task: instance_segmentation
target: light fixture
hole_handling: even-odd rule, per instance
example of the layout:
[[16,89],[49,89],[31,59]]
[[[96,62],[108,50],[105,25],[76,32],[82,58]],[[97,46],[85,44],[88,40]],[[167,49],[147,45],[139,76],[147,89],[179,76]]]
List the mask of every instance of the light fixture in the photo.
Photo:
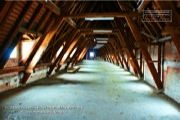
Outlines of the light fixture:
[[96,38],[96,40],[103,40],[107,41],[109,39],[107,38]]
[[93,30],[94,33],[104,32],[107,33],[112,33],[112,30]]
[[97,41],[97,43],[107,43],[109,41]]
[[94,49],[98,49],[104,46],[104,44],[96,44],[96,47],[95,45]]
[[114,17],[101,17],[99,18],[86,18],[84,19],[88,21],[101,20],[114,20]]
[[90,52],[90,57],[94,57],[94,52]]

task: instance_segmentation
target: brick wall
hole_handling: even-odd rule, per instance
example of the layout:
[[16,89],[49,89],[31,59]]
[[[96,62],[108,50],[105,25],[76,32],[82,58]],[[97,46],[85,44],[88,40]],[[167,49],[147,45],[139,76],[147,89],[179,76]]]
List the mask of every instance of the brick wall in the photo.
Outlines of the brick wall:
[[[162,62],[161,79],[163,81],[164,91],[165,94],[173,99],[179,103],[180,103],[180,91],[179,93],[180,87],[180,55],[177,50],[173,42],[166,42],[164,46],[162,58]],[[145,62],[144,69],[144,77],[145,81],[146,81],[151,85],[155,87],[155,84],[151,74]],[[149,46],[149,50],[153,59],[155,60],[156,59],[157,61],[157,48],[153,46],[151,46],[150,48]],[[155,66],[157,67],[157,63]]]

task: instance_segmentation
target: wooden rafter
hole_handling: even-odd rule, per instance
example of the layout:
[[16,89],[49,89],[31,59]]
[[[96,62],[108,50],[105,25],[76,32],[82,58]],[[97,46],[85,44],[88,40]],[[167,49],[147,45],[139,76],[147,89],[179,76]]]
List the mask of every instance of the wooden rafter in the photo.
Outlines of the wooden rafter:
[[[26,58],[22,60],[21,65],[24,65],[31,61],[36,52],[39,48],[44,39],[42,37],[43,37],[45,36],[41,36],[41,38],[37,41],[36,42],[33,47],[32,51],[30,53]],[[54,22],[55,20],[52,16],[49,20],[50,22]],[[49,25],[46,26],[51,27]],[[38,29],[37,32],[39,31]],[[50,14],[50,13],[49,12],[49,14]],[[46,30],[47,32],[47,29]],[[45,33],[44,32],[44,34],[45,34]],[[47,34],[47,33],[46,32],[46,34]]]
[[148,37],[149,38],[150,38],[154,40],[158,39],[157,38],[143,31],[141,31],[141,35],[142,34]]
[[0,23],[1,23],[7,14],[7,13],[9,10],[13,2],[14,1],[9,1],[7,2],[6,2],[3,8],[0,13]]
[[71,26],[74,28],[76,28],[77,25],[76,24],[71,18],[65,18],[64,20]]
[[76,64],[74,63],[77,63],[78,59],[86,48],[88,47],[89,43],[89,41],[85,42],[83,46],[79,49],[79,52],[78,50],[71,62],[72,64],[72,66]]
[[43,5],[38,5],[38,6],[34,12],[35,13],[37,14],[33,14],[29,22],[30,23],[28,23],[26,28],[28,29],[26,30],[30,30],[32,27],[34,23],[36,18],[37,18],[40,13],[40,12],[43,7]]
[[61,11],[59,7],[51,1],[46,1],[48,2],[42,1],[40,1],[41,3],[54,13],[58,15],[62,14],[61,13]]
[[40,31],[43,24],[48,15],[52,12],[47,10],[46,10],[42,17],[41,18],[36,28],[36,31],[39,32]]
[[20,84],[25,84],[28,79],[30,76],[32,72],[32,71],[40,58],[42,55],[44,51],[44,50],[47,46],[55,34],[56,32],[59,28],[63,21],[63,18],[62,17],[58,17],[55,22],[55,23],[47,35],[41,38],[42,40],[43,38],[43,41],[38,49],[35,54],[28,66],[23,77],[20,82],[22,83]]
[[138,7],[138,12],[141,13],[143,12],[141,11],[145,8],[146,8],[150,1],[148,0],[143,0],[139,6]]
[[67,64],[67,69],[69,67],[70,63],[74,63],[72,62],[78,58],[76,57],[83,49],[85,45],[86,47],[87,39],[86,39],[82,41],[78,41],[77,45],[74,47],[77,48],[77,49],[72,57],[73,58],[68,58],[70,59]]
[[[78,40],[80,40],[81,36],[82,37],[80,33],[77,34],[77,35],[73,40],[69,46],[65,46],[69,48],[65,49],[62,49],[65,51],[62,51],[62,54],[63,56],[60,60],[58,64],[60,66],[62,66],[63,65],[65,61],[68,57],[76,44],[77,44]],[[58,71],[60,67],[59,67],[55,70]]]
[[72,31],[68,38],[68,44],[67,42],[61,53],[56,59],[52,65],[51,66],[49,72],[48,70],[48,75],[51,75],[52,72],[56,66],[62,58],[64,54],[70,45],[70,44],[74,39],[78,32],[76,29]]
[[[162,89],[163,87],[163,85],[160,79],[160,77],[155,67],[154,63],[151,63],[147,61],[152,61],[152,59],[149,52],[148,51],[147,47],[142,44],[140,45],[139,46],[139,47],[143,55],[149,69],[151,73],[153,78],[154,78],[154,81],[158,89]],[[143,41],[142,38],[141,34],[138,28],[134,22],[132,18],[128,17],[125,17],[126,20],[137,42],[138,41],[142,42]],[[120,7],[123,11],[127,11],[127,10],[124,3],[119,1],[118,2],[118,3]]]
[[127,46],[128,48],[129,44],[126,39],[128,38],[125,38],[125,35],[124,37],[122,32],[121,34],[121,30],[118,35],[120,41],[122,45],[122,47],[126,48],[124,49],[127,55],[132,67],[135,74],[138,72],[139,76],[142,77],[143,75],[141,70],[136,59],[132,49],[133,46],[130,48],[128,50]]

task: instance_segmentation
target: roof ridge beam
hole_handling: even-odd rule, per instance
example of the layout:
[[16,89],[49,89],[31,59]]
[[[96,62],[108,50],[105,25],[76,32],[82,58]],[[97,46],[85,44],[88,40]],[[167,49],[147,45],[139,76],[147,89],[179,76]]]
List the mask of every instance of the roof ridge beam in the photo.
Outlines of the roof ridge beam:
[[134,16],[138,16],[140,14],[136,11],[132,12],[121,12],[123,13],[118,12],[114,12],[100,13],[86,13],[72,14],[61,14],[63,18],[78,18],[93,17],[121,17],[119,18],[123,17],[127,17],[126,16],[130,17]]

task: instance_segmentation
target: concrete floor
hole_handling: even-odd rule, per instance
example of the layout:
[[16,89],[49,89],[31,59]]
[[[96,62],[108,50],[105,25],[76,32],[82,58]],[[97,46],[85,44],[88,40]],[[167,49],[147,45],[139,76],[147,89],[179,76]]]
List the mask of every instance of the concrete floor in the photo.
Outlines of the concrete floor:
[[110,63],[105,62],[101,61],[83,61],[80,65],[81,67],[78,72],[74,74],[66,73],[55,75],[49,78],[43,79],[32,84],[24,88],[20,88],[0,94],[1,95],[0,106],[0,120],[180,120],[180,105],[174,102],[163,94],[158,95],[153,91],[155,90],[143,81],[134,76],[130,73]]

